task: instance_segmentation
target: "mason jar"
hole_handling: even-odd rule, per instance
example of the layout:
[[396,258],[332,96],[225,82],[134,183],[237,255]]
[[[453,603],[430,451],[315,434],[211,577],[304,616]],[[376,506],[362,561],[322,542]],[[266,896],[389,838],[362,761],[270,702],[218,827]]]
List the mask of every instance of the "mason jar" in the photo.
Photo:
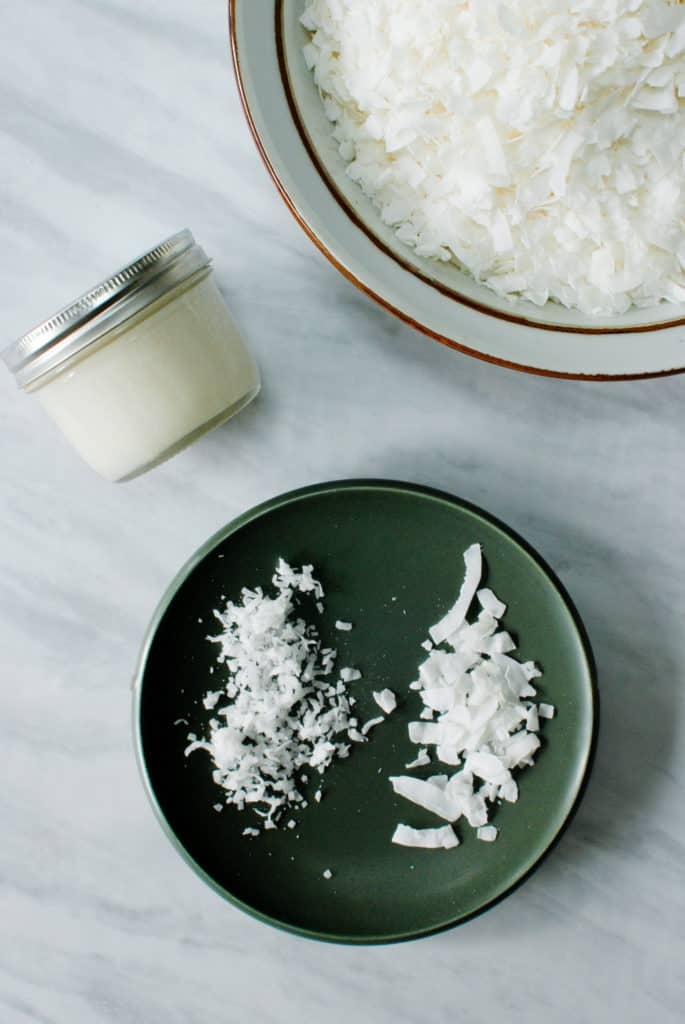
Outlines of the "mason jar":
[[82,458],[103,477],[112,481],[129,480],[165,460],[244,408],[260,391],[260,374],[216,286],[210,259],[187,229],[159,244],[19,339],[1,354],[22,390],[35,396]]

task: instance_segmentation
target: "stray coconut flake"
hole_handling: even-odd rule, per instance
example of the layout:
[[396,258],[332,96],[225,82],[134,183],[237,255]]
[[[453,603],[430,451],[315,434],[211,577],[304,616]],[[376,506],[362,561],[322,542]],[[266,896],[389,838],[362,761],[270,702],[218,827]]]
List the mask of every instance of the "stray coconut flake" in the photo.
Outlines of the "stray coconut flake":
[[506,605],[498,599],[491,589],[484,588],[477,591],[477,598],[483,610],[494,618],[499,619],[503,617],[506,611]]
[[392,837],[392,842],[400,846],[433,849],[450,849],[459,845],[459,840],[450,825],[434,828],[417,829],[403,824],[398,824]]
[[426,780],[408,776],[389,777],[395,793],[409,800],[419,806],[436,814],[447,821],[456,821],[462,814],[462,805],[459,800],[446,793],[444,785],[440,784],[443,779],[446,783],[446,776],[436,776]]
[[385,721],[384,717],[380,716],[371,719],[364,723],[361,728],[361,732],[363,736],[367,735],[369,731]]
[[483,826],[477,829],[477,838],[482,841],[487,842],[493,842],[497,839],[498,833],[498,829],[494,826],[488,825],[490,826]]
[[336,630],[341,631],[351,631],[353,627],[351,622],[348,622],[340,620],[336,620],[335,625]]
[[430,764],[430,758],[426,749],[428,748],[422,747],[414,760],[406,764],[405,769],[409,770]]
[[397,700],[396,696],[392,690],[386,688],[382,690],[373,692],[373,699],[382,711],[387,715],[391,714],[397,707]]
[[474,544],[465,551],[463,556],[466,572],[459,595],[455,604],[440,622],[430,628],[429,633],[434,644],[438,645],[457,631],[462,625],[478,586],[481,577],[482,567],[481,548],[479,544]]

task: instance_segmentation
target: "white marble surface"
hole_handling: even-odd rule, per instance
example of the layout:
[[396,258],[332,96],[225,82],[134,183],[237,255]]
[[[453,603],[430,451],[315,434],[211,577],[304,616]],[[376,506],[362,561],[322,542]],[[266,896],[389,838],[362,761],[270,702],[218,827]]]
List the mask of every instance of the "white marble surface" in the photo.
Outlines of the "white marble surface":
[[[683,456],[684,378],[612,385],[574,384],[520,376],[447,351],[388,318],[329,267],[291,220],[260,164],[239,109],[228,61],[224,0],[4,0],[0,50],[1,338],[8,341],[141,248],[188,224],[216,258],[218,277],[263,365],[265,385],[260,401],[235,422],[138,482],[117,487],[99,481],[65,446],[32,400],[16,392],[8,374],[0,376],[0,628],[2,771],[0,794],[0,1020],[5,1024],[272,1022],[452,1022],[681,1022],[685,997],[685,825]],[[139,640],[162,589],[187,556],[226,520],[259,500],[301,484],[349,475],[389,476],[430,483],[460,494],[506,519],[542,551],[572,591],[596,647],[603,702],[603,726],[595,776],[581,811],[555,854],[515,896],[464,928],[415,944],[366,950],[315,945],[271,930],[226,905],[196,879],[168,844],[146,803],[133,763],[129,726],[129,682]]]

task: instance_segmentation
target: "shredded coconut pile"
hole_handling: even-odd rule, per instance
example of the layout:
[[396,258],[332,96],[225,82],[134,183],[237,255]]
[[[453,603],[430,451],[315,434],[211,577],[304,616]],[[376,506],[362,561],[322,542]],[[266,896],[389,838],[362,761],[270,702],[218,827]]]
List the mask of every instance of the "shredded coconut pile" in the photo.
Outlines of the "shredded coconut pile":
[[[506,607],[489,588],[479,589],[482,573],[481,545],[474,544],[464,552],[465,575],[456,603],[430,631],[429,654],[419,668],[419,679],[409,687],[418,691],[425,707],[420,720],[409,724],[409,739],[422,745],[419,756],[408,768],[431,763],[426,748],[433,747],[438,761],[460,769],[452,774],[437,774],[424,779],[407,775],[390,778],[394,792],[452,824],[463,818],[485,843],[497,839],[498,829],[488,825],[489,805],[502,800],[513,803],[518,800],[518,786],[512,772],[534,764],[534,756],[540,745],[540,719],[554,716],[553,705],[533,703],[536,691],[531,682],[542,674],[532,661],[522,663],[511,655],[516,646],[510,634],[499,627]],[[450,838],[451,826],[416,830],[400,824],[393,835],[393,843],[434,848],[456,847],[458,840]],[[481,609],[471,624],[466,617],[475,598]]]
[[[265,595],[261,588],[243,589],[241,603],[228,602],[224,610],[215,612],[223,630],[216,636],[207,638],[220,646],[219,662],[227,668],[230,677],[224,689],[205,694],[203,706],[214,713],[206,740],[190,734],[186,757],[198,749],[208,752],[214,764],[213,779],[225,791],[225,802],[242,810],[249,805],[262,820],[263,829],[276,828],[283,811],[307,804],[299,785],[307,782],[306,768],[323,774],[335,758],[347,758],[351,747],[347,741],[366,742],[366,734],[379,720],[367,722],[359,733],[352,709],[356,699],[348,694],[346,682],[361,678],[359,670],[342,668],[336,681],[332,681],[337,652],[321,646],[317,630],[297,614],[302,602],[309,602],[319,613],[322,609],[323,587],[314,577],[312,565],[296,571],[280,559],[273,580],[276,596]],[[248,826],[242,834],[255,837],[260,830]],[[318,788],[313,798],[319,803],[322,791]]]
[[549,299],[594,315],[608,315],[665,301],[685,302],[685,4],[674,0],[317,0],[310,0],[301,19],[311,38],[305,49],[350,177],[374,200],[383,219],[420,256],[455,262],[500,295],[542,305]]

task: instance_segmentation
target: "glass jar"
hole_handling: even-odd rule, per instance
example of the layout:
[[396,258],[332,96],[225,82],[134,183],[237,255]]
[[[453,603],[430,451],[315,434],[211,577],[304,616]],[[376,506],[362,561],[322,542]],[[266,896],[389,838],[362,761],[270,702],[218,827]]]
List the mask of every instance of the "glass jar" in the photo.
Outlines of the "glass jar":
[[126,481],[154,467],[244,408],[260,392],[259,372],[232,319],[216,286],[209,259],[187,229],[159,244],[10,346],[1,356],[24,391],[35,395],[80,455],[100,475],[111,481]]

